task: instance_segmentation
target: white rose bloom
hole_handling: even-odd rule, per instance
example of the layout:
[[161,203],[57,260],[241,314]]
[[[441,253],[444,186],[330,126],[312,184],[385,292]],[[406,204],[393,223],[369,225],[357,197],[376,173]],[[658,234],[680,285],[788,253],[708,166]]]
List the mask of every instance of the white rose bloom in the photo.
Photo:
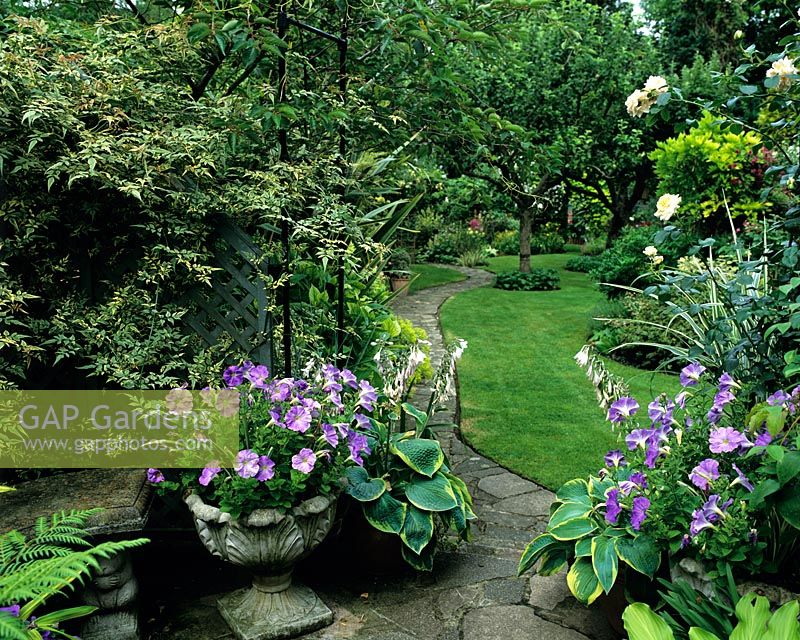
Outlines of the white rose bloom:
[[676,213],[681,203],[682,199],[680,195],[672,194],[663,194],[657,202],[657,209],[655,216],[660,220],[666,222]]
[[647,114],[653,103],[648,97],[647,93],[641,90],[637,89],[626,99],[625,104],[627,111],[631,116],[640,117]]
[[664,257],[660,255],[657,255],[651,258],[653,265],[658,265],[664,262]]
[[657,255],[658,255],[658,249],[654,246],[651,245],[646,247],[643,251],[644,255],[648,257],[653,257]]
[[658,76],[650,76],[646,82],[644,86],[644,91],[648,93],[654,91],[660,94],[666,92],[668,88],[668,84],[665,78]]
[[771,68],[767,70],[766,74],[767,78],[779,77],[779,88],[787,88],[791,83],[791,78],[788,77],[798,75],[798,70],[793,61],[786,57],[780,59],[773,62]]

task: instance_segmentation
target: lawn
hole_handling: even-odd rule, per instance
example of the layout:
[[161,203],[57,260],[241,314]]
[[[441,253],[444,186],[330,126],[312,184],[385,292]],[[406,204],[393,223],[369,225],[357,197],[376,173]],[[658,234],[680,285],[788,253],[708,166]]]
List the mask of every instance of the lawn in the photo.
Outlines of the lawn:
[[[617,445],[603,411],[597,406],[593,386],[572,358],[585,342],[587,318],[602,297],[585,274],[564,271],[563,266],[570,254],[533,256],[532,266],[557,268],[561,276],[561,290],[549,292],[512,292],[484,287],[460,294],[444,303],[440,320],[448,338],[458,336],[468,340],[469,346],[459,366],[463,435],[474,448],[512,470],[554,490],[568,479],[596,472],[602,466],[604,453]],[[643,371],[611,362],[609,368],[627,379],[634,395],[644,407],[660,390],[675,392],[679,384],[674,377]],[[505,256],[492,259],[488,268],[494,272],[518,267],[518,257]]]
[[427,264],[416,264],[412,266],[412,275],[413,279],[410,286],[410,293],[428,288],[463,280],[467,277],[454,269]]

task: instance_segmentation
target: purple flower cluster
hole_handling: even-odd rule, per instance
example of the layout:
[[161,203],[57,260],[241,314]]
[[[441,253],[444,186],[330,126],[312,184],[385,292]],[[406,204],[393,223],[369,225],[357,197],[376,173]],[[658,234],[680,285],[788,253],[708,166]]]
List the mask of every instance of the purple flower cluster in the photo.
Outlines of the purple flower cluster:
[[[628,497],[633,490],[639,492],[647,486],[646,480],[642,473],[632,475],[630,479],[621,483],[619,487],[612,487],[606,492],[605,513],[605,519],[609,524],[618,525],[619,517],[623,510],[620,497]],[[639,531],[646,518],[651,502],[645,495],[637,495],[632,500],[630,521],[632,529]]]
[[721,497],[716,494],[712,494],[701,508],[695,510],[692,514],[692,520],[690,526],[690,536],[694,537],[700,534],[703,530],[715,527],[715,523],[728,516],[726,511],[733,503],[733,498],[721,503]]

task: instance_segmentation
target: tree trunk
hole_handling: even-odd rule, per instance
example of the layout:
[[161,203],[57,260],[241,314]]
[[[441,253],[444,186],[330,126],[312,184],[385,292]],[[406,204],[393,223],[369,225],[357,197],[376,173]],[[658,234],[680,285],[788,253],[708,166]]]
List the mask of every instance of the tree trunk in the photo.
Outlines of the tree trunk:
[[530,242],[532,227],[532,209],[528,207],[523,208],[520,220],[520,234],[519,238],[520,244],[519,268],[520,272],[527,273],[531,272],[531,264],[530,260],[531,254],[531,247]]

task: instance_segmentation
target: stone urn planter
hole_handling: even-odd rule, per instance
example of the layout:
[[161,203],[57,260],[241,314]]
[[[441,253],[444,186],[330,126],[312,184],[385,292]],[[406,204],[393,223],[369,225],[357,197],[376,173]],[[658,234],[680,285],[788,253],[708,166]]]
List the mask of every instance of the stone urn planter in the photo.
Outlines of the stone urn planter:
[[239,640],[274,640],[293,637],[313,631],[332,623],[334,615],[312,590],[302,585],[291,583],[294,565],[318,546],[331,529],[336,509],[336,496],[318,496],[305,501],[288,512],[271,509],[256,510],[245,518],[237,519],[215,507],[205,504],[197,494],[191,493],[184,499],[192,513],[200,539],[212,554],[238,566],[245,567],[253,573],[252,587],[234,592],[217,601],[220,612]]

